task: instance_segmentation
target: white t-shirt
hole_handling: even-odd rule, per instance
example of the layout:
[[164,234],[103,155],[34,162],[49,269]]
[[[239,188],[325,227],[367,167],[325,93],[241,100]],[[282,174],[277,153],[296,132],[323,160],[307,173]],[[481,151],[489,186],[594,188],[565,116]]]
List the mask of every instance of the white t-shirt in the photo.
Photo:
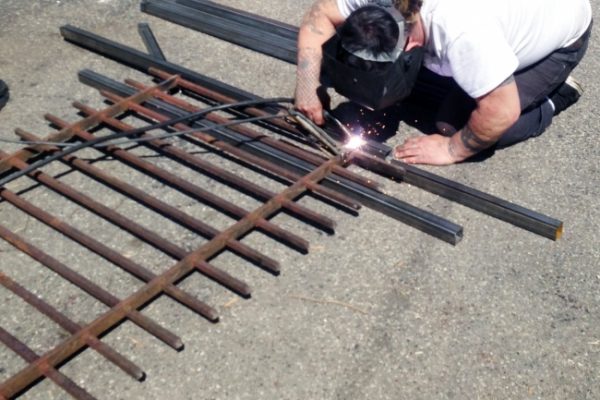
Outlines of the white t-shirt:
[[[489,93],[513,73],[537,62],[555,50],[570,45],[583,34],[591,22],[592,14],[590,0],[424,0],[421,13],[426,35],[426,52],[424,64],[429,69],[443,76],[452,76],[456,81],[471,97],[476,98]],[[342,15],[346,17],[357,8],[369,4],[377,3],[377,0],[337,0],[338,7]]]

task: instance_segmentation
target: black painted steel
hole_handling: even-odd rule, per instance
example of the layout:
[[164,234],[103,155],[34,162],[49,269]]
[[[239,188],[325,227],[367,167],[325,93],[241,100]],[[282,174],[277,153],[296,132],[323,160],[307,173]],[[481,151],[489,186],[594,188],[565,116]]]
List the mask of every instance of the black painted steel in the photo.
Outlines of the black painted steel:
[[263,53],[287,62],[295,62],[296,56],[296,41],[264,30],[251,29],[252,27],[218,15],[170,2],[158,0],[142,0],[141,5],[141,10],[147,13],[215,37],[226,40],[246,48]]
[[277,34],[283,37],[296,41],[299,29],[295,26],[272,19],[261,16],[213,2],[209,0],[175,0],[176,3],[212,14],[224,18],[234,21],[252,28]]
[[166,58],[160,47],[156,38],[148,23],[138,23],[138,31],[140,35],[149,54],[153,57],[166,62]]
[[[363,186],[339,176],[324,179],[321,183],[360,202],[366,206],[405,223],[431,235],[452,244],[458,243],[462,237],[462,227],[426,211],[420,209],[400,200]],[[304,174],[313,170],[314,166],[307,162],[258,141],[249,141],[247,137],[226,128],[218,127],[216,124],[203,120],[193,123],[192,127],[201,127],[212,126],[211,134],[219,139],[235,145],[251,153],[279,164],[296,173]],[[112,91],[121,95],[129,95],[136,90],[90,70],[84,70],[79,73],[80,81],[97,88]],[[186,111],[167,103],[154,99],[148,104],[157,108],[162,113],[170,117],[174,117],[187,113]]]
[[68,41],[112,59],[120,63],[130,66],[143,72],[147,72],[150,67],[154,67],[173,74],[177,74],[190,81],[204,86],[208,88],[225,94],[237,100],[242,100],[259,99],[260,97],[232,86],[223,83],[171,62],[167,61],[158,60],[147,54],[138,50],[107,39],[71,25],[65,25],[60,28],[61,35]]

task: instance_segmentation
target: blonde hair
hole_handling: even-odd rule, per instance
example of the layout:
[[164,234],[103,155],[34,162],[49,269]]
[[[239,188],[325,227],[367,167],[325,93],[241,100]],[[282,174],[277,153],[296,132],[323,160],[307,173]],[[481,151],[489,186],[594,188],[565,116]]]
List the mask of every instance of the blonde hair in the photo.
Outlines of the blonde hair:
[[399,11],[408,23],[414,23],[417,19],[424,0],[393,0],[393,4],[395,8]]

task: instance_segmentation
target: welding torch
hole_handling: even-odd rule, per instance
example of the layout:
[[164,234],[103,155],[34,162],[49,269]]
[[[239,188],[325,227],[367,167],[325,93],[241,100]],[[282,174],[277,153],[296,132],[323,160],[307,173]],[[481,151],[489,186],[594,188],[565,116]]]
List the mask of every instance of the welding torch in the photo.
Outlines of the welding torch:
[[[324,130],[303,114],[295,110],[290,110],[290,114],[293,116],[294,120],[316,139],[321,148],[335,156],[342,154],[343,152],[338,143]],[[345,137],[341,141],[346,142],[352,136],[348,129],[340,121],[327,111],[323,111],[323,114],[326,119],[332,121],[342,132]]]

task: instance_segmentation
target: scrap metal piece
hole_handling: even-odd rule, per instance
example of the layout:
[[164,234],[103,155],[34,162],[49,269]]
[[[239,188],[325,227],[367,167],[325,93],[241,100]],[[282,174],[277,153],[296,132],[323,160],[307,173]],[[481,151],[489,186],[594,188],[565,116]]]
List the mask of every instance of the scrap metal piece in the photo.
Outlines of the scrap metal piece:
[[160,47],[157,40],[148,23],[143,22],[138,24],[138,32],[140,35],[149,54],[155,58],[166,62],[166,58]]

